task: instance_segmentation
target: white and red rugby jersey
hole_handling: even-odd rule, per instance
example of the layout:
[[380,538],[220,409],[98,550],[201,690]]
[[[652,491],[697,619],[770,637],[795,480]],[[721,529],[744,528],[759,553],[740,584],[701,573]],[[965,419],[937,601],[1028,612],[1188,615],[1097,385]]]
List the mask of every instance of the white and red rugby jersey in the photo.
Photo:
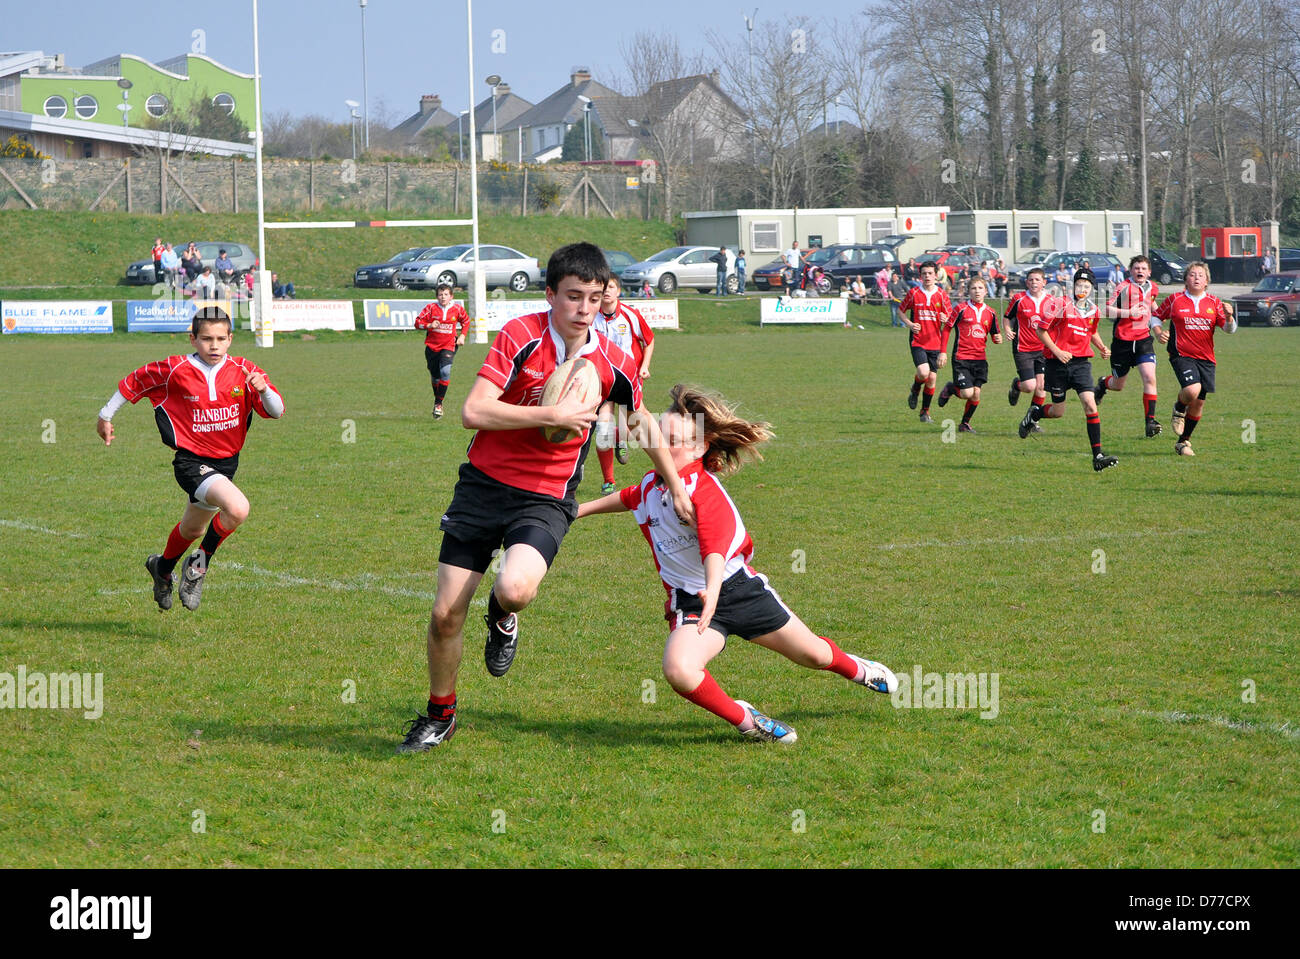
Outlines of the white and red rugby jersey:
[[1128,317],[1115,316],[1115,334],[1117,338],[1127,341],[1136,341],[1144,339],[1151,335],[1149,321],[1155,310],[1159,289],[1150,279],[1141,284],[1131,280],[1127,280],[1117,286],[1108,302],[1107,306],[1131,313]]
[[715,552],[725,557],[724,580],[750,563],[753,555],[753,544],[735,505],[715,475],[704,469],[703,460],[696,460],[678,472],[695,507],[697,530],[682,523],[674,512],[671,494],[654,471],[646,473],[639,483],[620,491],[621,502],[633,513],[649,545],[671,605],[676,588],[695,595],[705,590],[704,556]]
[[1214,345],[1214,328],[1226,326],[1228,315],[1221,301],[1215,296],[1207,293],[1195,298],[1182,290],[1166,299],[1157,309],[1155,315],[1158,319],[1170,321],[1170,339],[1168,343],[1169,354],[1215,362]]
[[1014,295],[1009,303],[1005,316],[1016,321],[1016,352],[1041,352],[1042,344],[1033,331],[1037,327],[1046,327],[1064,311],[1065,304],[1063,298],[1050,295],[1046,291],[1042,292],[1037,300],[1024,290]]
[[986,304],[977,304],[968,300],[952,310],[944,324],[942,334],[941,350],[946,350],[948,332],[955,326],[957,331],[955,359],[966,361],[980,361],[986,359],[986,339],[997,331],[996,324],[996,313]]
[[[246,384],[246,377],[251,373],[267,374],[251,361],[241,357],[227,356],[210,368],[194,354],[173,356],[146,365],[127,375],[118,383],[118,391],[133,404],[147,397],[155,408],[155,417],[163,442],[174,449],[183,449],[205,458],[222,459],[236,455],[243,447],[253,413],[269,418],[259,393]],[[267,387],[279,394],[267,376]]]
[[940,350],[940,330],[942,322],[952,310],[951,303],[945,291],[938,286],[928,295],[922,287],[912,287],[905,296],[899,307],[900,312],[912,311],[912,322],[920,324],[921,328],[919,332],[911,333],[909,341],[910,345],[925,350]]
[[[1039,320],[1037,328],[1045,330],[1059,349],[1070,354],[1075,358],[1089,358],[1094,355],[1090,338],[1097,330],[1100,314],[1098,307],[1089,299],[1080,304],[1077,300],[1066,304],[1062,313],[1048,321]],[[1055,358],[1044,343],[1042,350],[1046,358]]]
[[[591,429],[565,443],[550,443],[536,426],[512,430],[479,430],[468,448],[469,463],[504,485],[565,499],[571,498],[581,478],[581,467],[588,450]],[[526,315],[508,321],[497,335],[478,374],[503,390],[500,401],[520,406],[538,406],[548,377],[568,358],[564,342],[550,327],[549,312]],[[595,364],[600,378],[602,397],[637,410],[642,404],[641,382],[631,357],[593,329],[588,331],[588,343],[571,356],[584,356]]]
[[644,349],[654,340],[654,333],[640,311],[621,302],[611,316],[599,311],[592,326],[634,357],[638,367],[644,355]]
[[[425,341],[425,346],[435,351],[454,350],[456,346],[455,341],[458,335],[467,333],[470,323],[470,318],[462,305],[454,302],[444,309],[437,301],[427,305],[417,316],[414,322],[414,328],[428,330]],[[458,323],[460,327],[459,334],[457,330]]]

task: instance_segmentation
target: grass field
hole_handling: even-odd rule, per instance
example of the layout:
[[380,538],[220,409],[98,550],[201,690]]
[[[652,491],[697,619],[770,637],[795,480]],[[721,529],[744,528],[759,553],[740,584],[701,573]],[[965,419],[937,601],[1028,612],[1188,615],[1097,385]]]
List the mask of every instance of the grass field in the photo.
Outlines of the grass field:
[[[180,335],[0,338],[5,423],[0,491],[0,671],[103,672],[103,717],[90,721],[74,710],[1,709],[0,863],[9,866],[508,866],[1294,866],[1300,861],[1296,654],[1300,624],[1297,415],[1288,387],[1300,330],[1248,329],[1220,340],[1219,392],[1208,402],[1192,461],[1172,455],[1172,438],[1143,439],[1137,392],[1108,396],[1102,408],[1106,445],[1120,467],[1094,475],[1077,401],[1038,438],[1020,441],[1003,393],[1012,365],[1002,350],[972,437],[920,424],[903,402],[911,374],[902,337],[865,313],[865,329],[757,329],[753,304],[685,299],[682,334],[663,334],[646,397],[654,410],[677,379],[714,386],[777,429],[766,459],[727,482],[756,542],[756,563],[811,627],[899,672],[998,674],[997,717],[959,708],[894,708],[890,700],[734,639],[712,669],[722,687],[797,727],[800,742],[789,750],[751,745],[661,681],[662,594],[643,540],[629,516],[597,517],[577,523],[523,626],[519,659],[503,680],[483,670],[480,627],[470,629],[459,687],[462,727],[451,745],[419,757],[394,756],[402,725],[425,699],[424,634],[439,538],[436,528],[469,437],[455,416],[485,348],[461,350],[447,419],[435,424],[418,335],[279,336],[274,351],[256,353],[287,399],[286,418],[254,425],[239,476],[253,515],[218,553],[199,612],[156,610],[141,561],[160,547],[183,502],[147,408],[123,409],[110,450],[94,437],[94,414],[123,373],[188,345]],[[1167,423],[1173,377],[1161,360],[1161,416]],[[580,497],[597,496],[600,475],[592,456]],[[618,471],[632,483],[645,459]],[[232,353],[255,353],[244,332]]]

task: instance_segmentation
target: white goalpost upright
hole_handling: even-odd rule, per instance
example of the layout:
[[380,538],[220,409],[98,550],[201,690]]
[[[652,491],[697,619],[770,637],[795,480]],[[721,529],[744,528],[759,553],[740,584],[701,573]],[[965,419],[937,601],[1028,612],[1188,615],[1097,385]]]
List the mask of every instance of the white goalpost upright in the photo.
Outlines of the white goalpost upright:
[[[470,153],[471,215],[469,219],[444,219],[301,221],[265,222],[262,156],[262,116],[260,90],[260,61],[258,19],[258,0],[252,0],[253,12],[254,87],[255,97],[255,151],[258,230],[258,267],[252,304],[252,322],[257,346],[269,348],[274,346],[274,333],[271,313],[272,293],[269,269],[266,262],[265,230],[464,226],[470,226],[472,231],[473,267],[468,306],[476,343],[487,343],[486,282],[479,258],[479,225],[477,194],[477,154],[474,114],[470,111]],[[473,102],[473,55],[472,0],[466,0],[469,91],[471,106]]]

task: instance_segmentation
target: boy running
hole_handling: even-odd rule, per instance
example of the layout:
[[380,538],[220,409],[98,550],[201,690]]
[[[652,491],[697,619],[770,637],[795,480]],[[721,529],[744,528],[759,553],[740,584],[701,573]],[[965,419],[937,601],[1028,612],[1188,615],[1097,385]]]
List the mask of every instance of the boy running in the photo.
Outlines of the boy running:
[[227,355],[234,328],[229,316],[219,307],[207,307],[196,311],[189,339],[195,351],[187,356],[175,356],[140,367],[120,381],[116,392],[99,413],[97,433],[110,446],[114,436],[112,418],[125,403],[148,398],[155,408],[154,415],[163,443],[176,451],[173,461],[175,478],[189,498],[181,519],[171,532],[162,554],[149,555],[144,563],[152,579],[154,599],[162,611],[172,608],[173,569],[193,541],[203,535],[201,546],[185,563],[178,590],[184,608],[194,611],[199,605],[205,576],[216,548],[249,516],[249,501],[233,482],[239,458],[254,411],[263,418],[279,418],[284,413],[284,402],[264,371],[247,359]]
[[988,367],[986,355],[986,340],[991,336],[995,345],[1002,342],[995,312],[984,303],[987,290],[986,280],[977,276],[968,281],[969,299],[952,311],[944,323],[941,335],[940,352],[946,352],[949,331],[956,327],[957,335],[952,366],[953,380],[946,384],[937,400],[942,408],[954,394],[967,401],[958,432],[975,433],[970,422],[980,402],[981,388],[988,380]]
[[[442,539],[437,576],[437,586],[427,636],[429,687],[428,712],[411,721],[398,753],[424,752],[452,738],[456,728],[456,681],[462,657],[463,629],[470,602],[498,547],[504,550],[499,571],[488,597],[486,663],[490,674],[502,677],[513,663],[519,636],[518,613],[532,602],[578,509],[574,498],[600,403],[610,399],[634,409],[632,428],[645,431],[643,445],[657,471],[669,477],[672,500],[684,523],[692,520],[690,498],[662,445],[655,420],[644,410],[639,377],[630,357],[591,328],[610,274],[603,252],[591,243],[577,243],[557,249],[548,262],[546,295],[551,310],[509,320],[497,335],[462,408],[462,425],[475,431],[450,504],[441,519]],[[600,380],[601,398],[586,404],[572,392],[553,406],[539,405],[547,380],[562,362],[581,356],[595,365]],[[573,440],[550,443],[540,427],[561,427],[580,433]]]
[[1111,353],[1097,332],[1100,313],[1091,295],[1096,285],[1094,275],[1086,267],[1076,271],[1073,280],[1073,300],[1052,319],[1042,318],[1034,325],[1037,338],[1042,344],[1045,357],[1045,384],[1053,399],[1050,407],[1031,406],[1019,429],[1021,439],[1028,435],[1030,425],[1040,417],[1060,418],[1063,414],[1068,389],[1075,388],[1084,411],[1094,470],[1099,472],[1117,464],[1117,458],[1106,454],[1102,448],[1100,419],[1095,400],[1090,359],[1095,345],[1105,359]]
[[1161,433],[1162,426],[1155,418],[1157,404],[1156,361],[1150,321],[1160,289],[1150,280],[1151,266],[1147,256],[1137,255],[1130,260],[1129,269],[1130,279],[1117,284],[1107,306],[1107,314],[1115,320],[1112,344],[1112,375],[1099,378],[1096,385],[1096,403],[1100,403],[1108,391],[1123,390],[1129,372],[1136,366],[1143,384],[1143,404],[1146,437],[1151,438]]
[[[670,629],[663,657],[663,674],[674,690],[686,699],[727,721],[748,739],[790,745],[798,739],[794,729],[743,702],[731,699],[714,680],[706,666],[724,649],[727,637],[734,634],[773,651],[806,668],[831,671],[850,681],[884,694],[897,690],[898,680],[886,666],[842,651],[832,640],[814,634],[784,603],[763,575],[750,568],[754,546],[736,507],[717,477],[736,471],[745,461],[762,459],[756,447],[772,436],[767,423],[744,421],[718,397],[679,384],[671,390],[672,405],[662,418],[661,433],[669,445],[671,472],[650,471],[635,485],[580,506],[578,516],[631,510],[647,541],[667,594],[664,613]],[[681,523],[669,495],[669,481],[683,482],[695,507],[698,528]]]
[[[596,330],[631,356],[642,380],[649,377],[649,367],[654,349],[654,334],[639,311],[620,302],[621,281],[612,273],[593,325]],[[619,404],[607,403],[600,408],[596,431],[596,448],[604,482],[602,492],[607,493],[615,490],[613,463],[616,453],[619,464],[628,464],[626,409]]]
[[414,322],[414,328],[428,330],[425,341],[425,356],[435,397],[435,404],[432,414],[435,419],[443,417],[443,403],[449,384],[449,380],[455,353],[465,342],[471,319],[462,305],[453,301],[453,287],[446,283],[439,283],[436,289],[437,301],[426,306],[418,315]]
[[[1025,278],[1026,290],[1015,294],[1008,304],[1004,319],[1015,322],[1015,328],[1004,322],[1004,334],[1014,343],[1013,352],[1017,373],[1008,392],[1009,405],[1016,406],[1021,392],[1032,394],[1032,407],[1041,407],[1046,400],[1044,385],[1045,362],[1042,345],[1034,332],[1035,324],[1051,318],[1049,314],[1059,311],[1053,298],[1045,291],[1046,280],[1043,268],[1035,267],[1028,271]],[[1035,416],[1030,428],[1032,432],[1041,432]]]
[[918,397],[924,387],[924,397],[919,418],[922,423],[933,423],[929,410],[934,396],[938,370],[946,364],[946,357],[942,351],[940,340],[940,328],[943,321],[953,310],[947,294],[937,285],[937,265],[932,261],[925,261],[918,268],[921,285],[908,291],[899,307],[900,313],[912,312],[911,320],[905,320],[905,326],[910,330],[909,345],[915,369],[914,381],[910,390],[908,402],[909,409],[916,409]]
[[[1222,327],[1227,335],[1236,332],[1237,322],[1231,306],[1208,293],[1209,271],[1206,263],[1198,261],[1189,265],[1185,272],[1185,290],[1168,298],[1157,308],[1152,323],[1160,342],[1168,344],[1168,354],[1181,388],[1176,400],[1171,424],[1178,439],[1174,452],[1184,456],[1195,456],[1189,440],[1202,416],[1206,396],[1215,391],[1215,370],[1214,335],[1216,327]],[[1170,329],[1166,329],[1160,323],[1169,320]]]

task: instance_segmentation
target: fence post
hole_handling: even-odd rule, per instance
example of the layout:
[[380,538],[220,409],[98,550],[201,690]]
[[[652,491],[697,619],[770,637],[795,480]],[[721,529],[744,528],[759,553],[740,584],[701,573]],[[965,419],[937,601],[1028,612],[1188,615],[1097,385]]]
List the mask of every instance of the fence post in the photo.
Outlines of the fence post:
[[239,211],[238,186],[237,171],[237,164],[233,157],[231,161],[232,183],[232,190],[233,212],[237,214]]
[[460,169],[459,165],[455,168],[454,177],[454,215],[459,216],[459,195]]
[[131,168],[130,157],[125,157],[125,207],[127,213],[131,213],[133,208],[132,203],[131,176]]
[[528,168],[524,166],[523,173],[523,185],[521,193],[521,216],[527,216],[527,203],[528,181]]
[[391,211],[391,163],[385,162],[385,211]]
[[166,185],[165,162],[161,151],[159,157],[159,178],[160,200],[160,212],[163,216],[167,213],[166,200]]
[[309,161],[309,211],[314,211],[314,158]]

